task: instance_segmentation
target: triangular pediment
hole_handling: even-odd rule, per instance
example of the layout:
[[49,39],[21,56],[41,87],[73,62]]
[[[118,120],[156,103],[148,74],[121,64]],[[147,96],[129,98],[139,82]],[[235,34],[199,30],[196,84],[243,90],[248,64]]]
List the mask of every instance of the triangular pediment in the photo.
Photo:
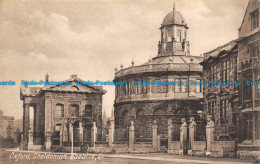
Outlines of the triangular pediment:
[[99,93],[103,94],[107,92],[104,90],[103,90],[102,86],[90,85],[82,85],[82,82],[86,82],[85,81],[78,78],[77,77],[76,75],[72,75],[72,78],[69,79],[58,83],[60,84],[58,85],[47,85],[41,89],[44,91],[59,91],[76,92],[93,93]]

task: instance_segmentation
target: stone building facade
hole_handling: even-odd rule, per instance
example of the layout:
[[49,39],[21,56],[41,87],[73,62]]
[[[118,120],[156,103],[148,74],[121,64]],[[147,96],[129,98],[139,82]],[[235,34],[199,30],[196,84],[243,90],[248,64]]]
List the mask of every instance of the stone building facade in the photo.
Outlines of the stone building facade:
[[[158,127],[158,133],[160,136],[162,144],[167,143],[167,131],[168,119],[172,119],[174,125],[173,136],[173,140],[178,140],[180,132],[181,118],[185,118],[189,119],[191,116],[198,117],[198,111],[202,111],[202,102],[203,94],[201,86],[190,85],[187,81],[194,81],[199,82],[202,78],[202,66],[199,64],[203,58],[198,56],[191,56],[190,54],[188,37],[187,33],[188,29],[187,23],[181,14],[173,8],[173,10],[166,15],[160,28],[161,34],[161,40],[158,45],[158,55],[147,62],[139,66],[135,66],[134,60],[131,67],[125,68],[121,64],[121,69],[116,71],[114,81],[119,82],[123,81],[128,83],[125,85],[120,85],[116,86],[115,91],[116,93],[114,106],[115,126],[115,141],[123,141],[128,139],[128,130],[130,125],[130,121],[134,121],[135,127],[135,142],[144,141],[148,142],[152,140],[152,126],[155,122]],[[137,82],[148,82],[152,83],[154,81],[162,83],[175,82],[182,82],[183,85],[174,85],[160,84],[148,85],[134,84]]]
[[260,78],[260,29],[259,25],[260,19],[260,0],[249,0],[249,2],[241,25],[238,31],[239,40],[237,41],[238,45],[239,69],[239,77],[242,84],[240,89],[239,108],[242,112],[242,118],[241,123],[242,127],[241,132],[244,135],[241,135],[241,140],[243,141],[239,146],[239,155],[243,157],[243,154],[249,154],[254,156],[253,152],[258,153],[258,158],[260,158],[259,153],[260,155],[260,88],[259,84],[253,85],[247,85],[247,81],[255,82],[259,82]]
[[[62,146],[66,146],[70,145],[73,138],[74,145],[81,142],[90,142],[92,137],[91,134],[91,130],[94,125],[97,130],[96,137],[101,140],[102,136],[102,96],[105,92],[101,86],[79,85],[77,81],[84,81],[76,77],[78,75],[72,75],[71,78],[63,82],[71,83],[71,85],[47,85],[43,87],[34,87],[22,86],[21,91],[21,95],[20,97],[23,102],[24,111],[23,116],[23,146],[25,149],[28,145],[28,149],[42,149],[44,146],[47,150],[56,145]],[[47,74],[45,81],[50,81]],[[29,115],[33,113],[33,117]]]
[[[218,81],[239,82],[239,85],[213,86],[208,85],[204,86],[204,97],[207,108],[206,113],[213,116],[213,119],[216,127],[215,132],[215,138],[218,140],[232,140],[236,141],[237,155],[244,159],[253,156],[257,159],[260,159],[259,153],[260,149],[260,92],[259,88],[260,72],[260,29],[259,25],[260,17],[259,13],[260,7],[260,0],[249,0],[243,19],[242,23],[238,31],[238,39],[237,39],[204,54],[204,60],[201,64],[203,65],[203,73],[205,81]],[[253,86],[250,82],[256,82]]]
[[3,112],[4,111],[0,110],[0,147],[12,147],[15,141],[14,128],[14,117],[9,116],[5,116],[4,117]]
[[215,139],[233,139],[239,141],[239,124],[240,118],[238,106],[239,98],[239,86],[240,82],[238,80],[238,46],[235,40],[204,54],[204,59],[202,63],[203,67],[203,81],[210,83],[210,81],[215,82],[227,82],[227,85],[218,85],[210,84],[204,85],[205,110],[207,115],[211,115],[212,119],[215,123]]

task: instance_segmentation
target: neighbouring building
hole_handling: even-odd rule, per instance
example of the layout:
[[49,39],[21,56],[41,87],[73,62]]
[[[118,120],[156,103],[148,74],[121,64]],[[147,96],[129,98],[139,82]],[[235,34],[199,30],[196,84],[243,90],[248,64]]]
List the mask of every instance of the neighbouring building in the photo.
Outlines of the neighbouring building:
[[[218,86],[208,85],[204,86],[204,97],[207,108],[206,107],[206,112],[208,115],[212,115],[215,125],[215,140],[232,140],[236,141],[236,150],[238,150],[237,155],[243,158],[254,157],[259,159],[260,149],[260,88],[258,82],[260,79],[260,29],[259,24],[260,18],[259,14],[260,6],[260,0],[249,0],[243,19],[242,23],[238,31],[238,39],[232,41],[211,51],[204,54],[204,59],[202,63],[203,67],[204,81],[210,81],[239,82],[240,86],[234,85],[226,85]],[[256,82],[254,86],[250,82]]]
[[[115,117],[115,141],[124,141],[128,140],[128,133],[130,125],[130,121],[134,121],[135,127],[135,141],[140,142],[150,142],[152,139],[152,126],[155,122],[158,127],[158,135],[160,135],[161,145],[167,147],[168,119],[172,119],[174,125],[173,136],[172,140],[179,140],[180,132],[181,118],[186,118],[187,121],[190,117],[196,117],[198,124],[200,124],[199,115],[197,114],[203,111],[202,101],[203,95],[202,87],[199,85],[190,85],[188,81],[193,81],[198,82],[202,80],[202,67],[199,63],[202,61],[203,57],[197,56],[192,56],[190,52],[190,44],[188,40],[188,26],[183,16],[173,7],[173,10],[166,15],[160,27],[161,37],[158,46],[158,55],[142,65],[136,66],[133,60],[131,67],[125,68],[121,65],[121,69],[116,71],[114,81],[119,82],[123,81],[128,83],[128,85],[120,85],[116,86],[115,91],[114,115]],[[182,82],[184,85],[155,85],[135,85],[134,81],[143,82]]]
[[202,63],[203,67],[203,82],[227,82],[231,84],[225,85],[214,85],[212,84],[204,85],[204,94],[206,109],[206,114],[212,116],[212,119],[215,123],[215,136],[216,140],[226,139],[239,141],[240,122],[240,117],[239,113],[241,113],[238,108],[239,96],[238,66],[238,46],[235,40],[204,54],[204,59]]
[[4,111],[0,110],[0,147],[12,147],[14,144],[14,138],[15,140],[14,131],[14,117],[9,116],[5,116],[4,117],[3,112]]
[[241,25],[238,31],[238,37],[239,37],[237,42],[238,46],[239,68],[239,78],[241,82],[240,93],[240,97],[239,101],[240,103],[239,108],[242,112],[242,116],[241,125],[242,126],[241,133],[241,137],[242,143],[238,145],[238,155],[243,156],[246,154],[246,156],[255,156],[257,153],[259,158],[260,151],[260,85],[247,85],[248,81],[256,82],[260,80],[260,29],[259,25],[260,17],[259,13],[260,9],[260,0],[249,0],[249,2]]
[[[85,82],[80,79],[74,73],[71,78],[63,82],[71,83],[71,85],[46,85],[42,87],[30,87],[26,85],[21,87],[20,97],[23,102],[23,143],[23,148],[34,149],[44,149],[42,148],[50,149],[56,146],[67,146],[72,144],[73,141],[74,147],[83,142],[90,142],[94,137],[96,141],[102,139],[102,96],[106,91],[102,89],[102,86],[86,85],[79,85],[78,81]],[[49,83],[49,77],[47,74],[45,81]],[[94,129],[94,135],[92,135],[92,129]]]

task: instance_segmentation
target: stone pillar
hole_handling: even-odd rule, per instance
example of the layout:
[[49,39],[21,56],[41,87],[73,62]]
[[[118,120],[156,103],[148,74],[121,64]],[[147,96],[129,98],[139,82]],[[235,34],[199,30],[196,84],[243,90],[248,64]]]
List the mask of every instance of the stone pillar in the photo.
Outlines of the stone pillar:
[[46,139],[45,144],[46,150],[51,150],[51,131],[47,131],[45,135],[46,135]]
[[[256,131],[257,127],[256,126],[257,122],[256,124],[257,120],[256,119],[256,114],[258,114],[258,112],[253,112],[252,115],[253,126],[252,133],[252,137],[253,143],[255,141],[257,136],[255,135],[257,134]],[[253,101],[256,99],[252,99]]]
[[160,135],[157,135],[157,143],[156,148],[157,146],[156,150],[159,151],[160,151],[161,142],[160,139]]
[[64,146],[63,145],[64,131],[64,126],[66,125],[62,124],[60,127],[60,147]]
[[108,137],[108,146],[111,147],[113,146],[114,138],[114,125],[112,120],[109,121]]
[[81,144],[83,141],[83,127],[81,122],[79,122],[78,135],[78,140]]
[[22,143],[23,142],[22,144],[24,148],[27,146],[28,140],[28,135],[30,123],[29,110],[29,104],[24,104],[23,109],[24,107],[23,116],[23,139]]
[[192,117],[190,118],[189,133],[189,150],[193,150],[193,146],[196,133],[196,122],[194,121],[194,117]]
[[72,145],[73,139],[73,127],[72,123],[69,123],[69,141]]
[[210,152],[211,150],[211,144],[215,137],[214,136],[215,127],[214,123],[211,119],[211,115],[208,115],[207,118],[206,133],[206,140],[207,148],[207,152]]
[[69,142],[69,137],[68,130],[66,124],[64,124],[63,129],[63,142]]
[[34,134],[33,130],[29,130],[29,134],[28,138],[29,136],[28,143],[28,150],[33,150],[33,144],[34,146],[33,139],[33,132]]
[[21,134],[21,142],[20,149],[23,150],[24,149],[23,144],[23,134]]
[[173,129],[172,120],[170,119],[168,119],[168,148],[169,148],[172,141],[172,127]]
[[134,125],[134,121],[129,122],[131,123],[129,130],[129,148],[132,152],[133,151],[134,145],[134,132],[135,128]]
[[96,139],[97,135],[97,131],[96,122],[93,122],[93,127],[91,129],[91,142],[93,146],[94,148],[95,146]]
[[153,131],[152,135],[153,133],[152,137],[153,141],[152,146],[153,146],[153,150],[157,150],[157,124],[155,120],[154,121],[154,122],[152,126]]
[[184,150],[183,151],[183,154],[186,153],[187,147],[187,126],[185,118],[182,118],[182,124],[180,128],[180,149]]

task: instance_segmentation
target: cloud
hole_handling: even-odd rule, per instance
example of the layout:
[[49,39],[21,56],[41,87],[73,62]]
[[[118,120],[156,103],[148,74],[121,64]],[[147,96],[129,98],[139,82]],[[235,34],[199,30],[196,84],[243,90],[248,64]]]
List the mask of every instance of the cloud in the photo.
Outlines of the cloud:
[[[165,15],[172,10],[172,0],[162,2],[158,0],[146,1],[45,1],[2,1],[0,8],[0,71],[4,73],[0,76],[2,80],[15,80],[19,84],[20,80],[42,80],[45,73],[49,73],[51,80],[61,80],[68,79],[71,74],[76,73],[81,78],[85,80],[113,80],[114,76],[114,68],[122,63],[126,67],[131,66],[131,60],[134,58],[136,65],[149,61],[150,56],[155,57],[157,54],[157,44],[160,39],[160,32],[159,28]],[[218,1],[208,0],[185,0],[181,1],[176,1],[176,8],[184,17],[189,27],[188,35],[191,45],[191,54],[196,55],[217,47],[237,37],[237,28],[240,24],[245,10],[246,1],[240,1],[232,0],[228,1],[222,0]],[[0,87],[1,98],[0,109],[6,110],[8,115],[22,116],[22,107],[19,98],[19,85],[12,88],[4,88]],[[104,87],[108,91],[104,96],[104,109],[112,110],[114,98],[114,87]],[[9,106],[2,102],[7,102],[13,105]],[[241,16],[241,19],[233,19]]]

